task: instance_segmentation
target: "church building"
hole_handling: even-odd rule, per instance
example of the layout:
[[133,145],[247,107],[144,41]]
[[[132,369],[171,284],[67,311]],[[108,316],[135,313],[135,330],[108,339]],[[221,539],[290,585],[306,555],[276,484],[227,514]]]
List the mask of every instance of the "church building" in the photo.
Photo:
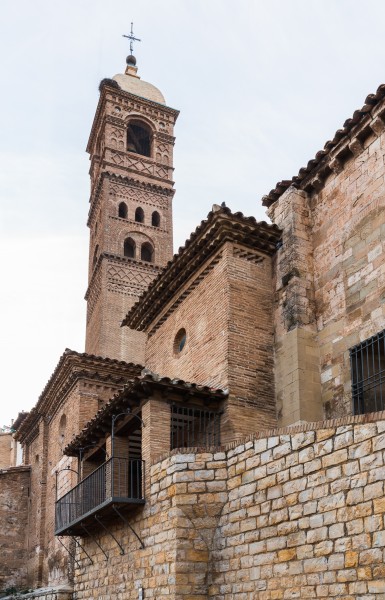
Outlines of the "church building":
[[[291,181],[281,181],[263,199],[269,223],[235,211],[218,201],[179,251],[173,255],[173,154],[178,111],[168,106],[162,92],[139,77],[135,57],[130,53],[124,73],[100,81],[100,96],[87,147],[90,157],[89,256],[85,353],[66,349],[32,411],[20,414],[13,426],[16,433],[0,436],[0,519],[5,525],[0,535],[3,563],[0,567],[0,589],[4,597],[49,600],[205,600],[272,600],[292,598],[385,598],[385,409],[385,85],[381,86]],[[16,464],[17,443],[23,447],[22,464]]]

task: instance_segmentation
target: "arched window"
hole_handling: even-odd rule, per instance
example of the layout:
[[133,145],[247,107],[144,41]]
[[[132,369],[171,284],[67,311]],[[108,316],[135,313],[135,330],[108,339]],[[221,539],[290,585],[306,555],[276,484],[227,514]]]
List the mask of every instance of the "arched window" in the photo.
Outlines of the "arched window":
[[157,227],[161,226],[160,225],[160,216],[158,212],[156,211],[155,210],[152,214],[152,226]]
[[119,205],[118,212],[118,217],[126,219],[127,217],[127,205],[123,202],[122,201]]
[[138,222],[143,223],[144,221],[144,212],[142,208],[140,207],[138,207],[135,212],[135,221]]
[[146,156],[151,157],[151,130],[149,126],[144,123],[140,121],[131,121],[128,126],[127,131],[127,151],[132,152]]
[[135,258],[135,248],[136,246],[134,240],[131,238],[126,238],[124,242],[124,256],[131,258]]
[[154,250],[150,243],[146,242],[142,244],[141,249],[141,260],[148,262],[153,262],[154,258]]

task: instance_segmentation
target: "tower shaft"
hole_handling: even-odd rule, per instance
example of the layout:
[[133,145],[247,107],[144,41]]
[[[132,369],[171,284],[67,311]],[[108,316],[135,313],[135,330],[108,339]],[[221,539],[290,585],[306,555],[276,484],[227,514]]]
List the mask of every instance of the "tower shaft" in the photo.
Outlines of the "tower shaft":
[[91,196],[88,223],[90,230],[89,270],[87,296],[86,353],[139,363],[144,361],[144,334],[120,326],[123,317],[174,254],[172,249],[173,149],[174,142],[173,129],[179,112],[166,106],[162,94],[153,86],[139,79],[135,64],[128,64],[125,74],[102,81],[100,97],[87,149],[90,155]]

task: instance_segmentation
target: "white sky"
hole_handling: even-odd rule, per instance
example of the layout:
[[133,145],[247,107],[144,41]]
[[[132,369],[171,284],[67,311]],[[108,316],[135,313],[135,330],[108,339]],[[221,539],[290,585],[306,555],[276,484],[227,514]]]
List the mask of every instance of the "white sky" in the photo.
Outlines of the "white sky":
[[86,273],[88,246],[87,216],[89,195],[88,158],[84,151],[97,103],[99,80],[124,71],[128,42],[121,35],[129,32],[131,19],[142,42],[135,47],[140,77],[160,87],[169,105],[182,111],[176,126],[174,232],[176,249],[216,203],[226,202],[231,208],[264,219],[260,198],[280,180],[289,178],[305,165],[344,122],[385,79],[385,2],[379,0],[111,0],[1,0],[0,41],[2,92],[0,96],[0,245],[2,290],[0,296],[2,318],[0,427],[34,405],[65,348],[84,351]]

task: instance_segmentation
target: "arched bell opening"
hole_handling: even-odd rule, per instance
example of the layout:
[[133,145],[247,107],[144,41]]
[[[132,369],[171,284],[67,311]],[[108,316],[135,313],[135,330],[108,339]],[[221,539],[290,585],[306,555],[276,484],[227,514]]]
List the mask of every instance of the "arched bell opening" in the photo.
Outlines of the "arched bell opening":
[[135,255],[136,245],[133,239],[131,238],[126,238],[124,242],[124,256],[127,257],[131,258],[135,258]]
[[135,120],[129,122],[127,129],[127,151],[149,157],[152,155],[152,132],[150,127],[145,122]]
[[154,249],[150,243],[146,242],[142,244],[141,249],[141,260],[148,262],[154,262]]

